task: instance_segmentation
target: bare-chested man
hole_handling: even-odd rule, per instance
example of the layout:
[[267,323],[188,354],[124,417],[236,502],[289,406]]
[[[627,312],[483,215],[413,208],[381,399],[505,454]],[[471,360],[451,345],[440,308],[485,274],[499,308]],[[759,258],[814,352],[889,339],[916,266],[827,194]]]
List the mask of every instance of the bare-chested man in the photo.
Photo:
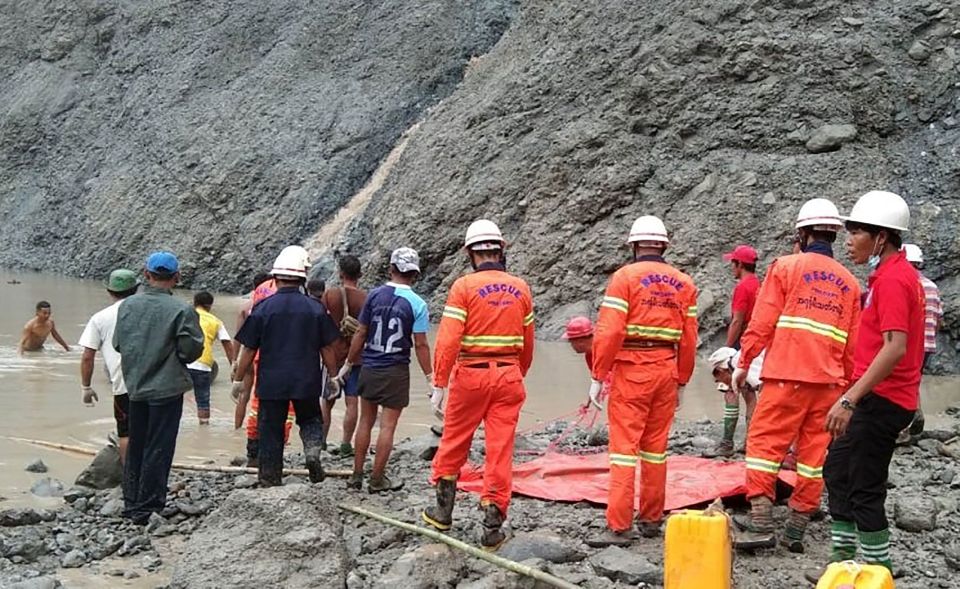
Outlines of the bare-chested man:
[[26,351],[38,351],[42,349],[47,338],[51,335],[66,351],[70,351],[70,347],[59,334],[51,317],[52,312],[50,303],[46,301],[41,301],[36,304],[36,316],[25,324],[18,350],[20,354]]

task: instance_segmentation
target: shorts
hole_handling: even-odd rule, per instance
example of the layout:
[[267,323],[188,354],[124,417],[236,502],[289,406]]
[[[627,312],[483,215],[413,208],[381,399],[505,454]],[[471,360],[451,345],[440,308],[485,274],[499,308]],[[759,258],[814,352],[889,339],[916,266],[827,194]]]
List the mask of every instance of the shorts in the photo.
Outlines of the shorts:
[[113,410],[117,428],[118,437],[123,438],[129,437],[129,395],[125,393],[120,395],[114,395],[113,400]]
[[393,366],[378,368],[361,367],[358,385],[359,395],[364,400],[377,405],[392,409],[403,409],[409,405],[410,395],[410,370],[408,364],[399,364]]
[[359,380],[362,366],[356,366],[351,369],[350,375],[349,373],[343,387],[342,392],[345,396],[352,397],[359,397]]

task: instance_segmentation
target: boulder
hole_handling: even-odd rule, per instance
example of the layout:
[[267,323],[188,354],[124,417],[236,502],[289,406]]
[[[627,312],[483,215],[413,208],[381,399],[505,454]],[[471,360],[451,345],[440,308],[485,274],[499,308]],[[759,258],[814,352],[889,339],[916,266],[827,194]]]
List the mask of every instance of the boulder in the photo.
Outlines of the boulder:
[[939,508],[935,501],[929,497],[923,496],[901,496],[896,498],[894,509],[894,520],[897,527],[909,532],[933,531],[937,525],[937,516]]
[[582,560],[587,556],[585,552],[552,532],[519,532],[513,537],[498,551],[498,555],[518,562],[533,558],[539,558],[549,562],[558,563],[574,562]]
[[123,469],[121,464],[118,449],[114,446],[106,446],[98,452],[89,466],[82,471],[76,480],[76,484],[96,489],[108,489],[120,485],[123,479]]
[[854,125],[848,124],[828,124],[820,127],[815,131],[806,144],[807,150],[812,153],[824,153],[839,150],[842,144],[846,143],[854,139],[857,135],[857,129]]
[[640,583],[653,584],[663,584],[663,574],[660,568],[646,560],[643,556],[615,546],[610,546],[589,558],[589,562],[597,573],[615,581],[631,585],[636,585]]
[[31,487],[31,493],[38,497],[62,497],[64,494],[64,486],[62,482],[55,478],[45,477],[36,481]]
[[427,544],[405,553],[396,560],[385,575],[378,579],[374,585],[374,589],[393,589],[399,587],[407,589],[429,589],[452,586],[460,576],[464,563],[462,555],[443,544]]
[[9,589],[55,589],[62,586],[60,582],[56,578],[48,576],[43,576],[25,580],[9,585]]
[[78,568],[82,566],[86,563],[87,556],[84,552],[78,549],[74,549],[66,553],[61,560],[61,566],[64,568]]
[[40,515],[36,510],[28,508],[16,508],[14,509],[7,509],[0,512],[0,526],[5,527],[11,527],[36,524],[43,520]]
[[312,487],[305,485],[291,485],[258,490],[236,490],[214,511],[206,517],[184,546],[183,555],[176,562],[170,584],[171,588],[202,587],[283,587],[290,589],[316,587],[320,578],[325,586],[345,586],[347,569],[338,539],[342,534],[342,524],[334,504],[322,498]]
[[25,471],[35,473],[46,473],[49,469],[41,459],[37,459],[25,466]]

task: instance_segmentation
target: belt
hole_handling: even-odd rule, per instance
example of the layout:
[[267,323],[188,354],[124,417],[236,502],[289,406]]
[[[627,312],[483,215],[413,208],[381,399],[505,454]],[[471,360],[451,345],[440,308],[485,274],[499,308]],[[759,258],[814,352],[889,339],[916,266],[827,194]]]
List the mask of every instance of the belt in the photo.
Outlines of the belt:
[[474,361],[470,363],[465,363],[461,365],[468,368],[488,368],[492,365],[499,367],[503,367],[514,366],[518,364],[511,362],[494,361],[492,360],[487,362],[478,362]]
[[624,341],[622,345],[622,349],[629,350],[638,350],[654,348],[675,348],[676,344],[673,342],[653,340],[632,340],[630,341]]

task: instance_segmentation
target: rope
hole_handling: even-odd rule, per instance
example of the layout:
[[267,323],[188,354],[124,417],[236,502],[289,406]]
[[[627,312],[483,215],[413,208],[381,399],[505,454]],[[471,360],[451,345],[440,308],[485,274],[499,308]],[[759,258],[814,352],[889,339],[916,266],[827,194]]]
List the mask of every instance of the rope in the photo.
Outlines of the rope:
[[577,585],[536,568],[501,557],[431,529],[411,524],[356,506],[340,504],[339,509],[376,520],[386,524],[436,540],[461,551],[512,572],[524,575],[545,583],[551,586],[563,589],[579,589]]

